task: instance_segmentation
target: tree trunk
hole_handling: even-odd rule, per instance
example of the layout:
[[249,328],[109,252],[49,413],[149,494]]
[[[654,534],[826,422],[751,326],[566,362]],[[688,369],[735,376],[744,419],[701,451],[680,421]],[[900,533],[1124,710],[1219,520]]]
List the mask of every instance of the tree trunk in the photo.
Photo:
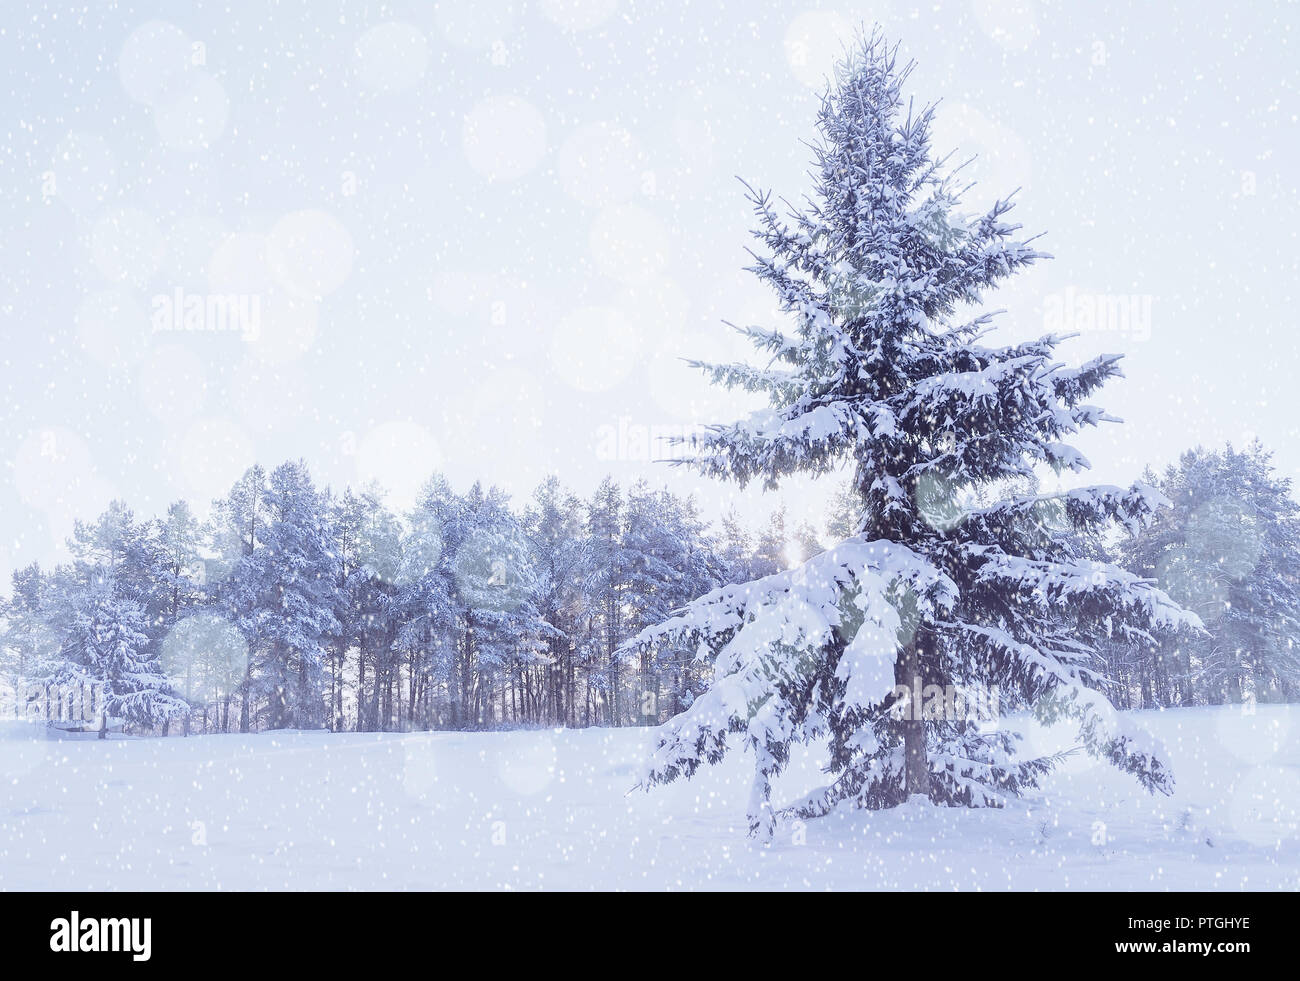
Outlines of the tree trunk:
[[365,657],[366,646],[363,638],[358,647],[358,658],[357,705],[356,731],[359,732],[366,728],[363,722],[363,717],[365,713],[365,701],[364,694],[366,670],[366,661]]
[[930,793],[930,774],[922,708],[923,681],[921,675],[920,646],[921,641],[919,631],[915,640],[900,649],[895,667],[895,685],[906,686],[911,694],[908,709],[902,722],[905,758],[905,795],[909,798],[917,794],[928,798]]

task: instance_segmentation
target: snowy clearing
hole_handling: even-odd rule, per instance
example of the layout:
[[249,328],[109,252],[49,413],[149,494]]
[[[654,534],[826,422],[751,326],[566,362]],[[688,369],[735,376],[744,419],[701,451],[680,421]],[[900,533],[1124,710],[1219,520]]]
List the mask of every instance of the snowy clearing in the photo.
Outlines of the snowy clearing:
[[[872,813],[842,810],[805,828],[785,822],[769,847],[744,837],[749,761],[743,756],[661,789],[629,794],[653,741],[652,729],[385,734],[273,733],[165,739],[31,740],[16,723],[0,729],[0,887],[7,889],[548,889],[1267,890],[1300,888],[1300,706],[1260,706],[1252,717],[1236,706],[1132,713],[1134,720],[1165,742],[1179,785],[1174,797],[1148,797],[1131,777],[1077,755],[1049,780],[1044,792],[1005,811],[931,808]],[[804,759],[783,778],[777,796],[784,800],[821,782],[813,759]],[[1064,733],[1036,732],[1030,739],[1039,748],[1061,746]]]

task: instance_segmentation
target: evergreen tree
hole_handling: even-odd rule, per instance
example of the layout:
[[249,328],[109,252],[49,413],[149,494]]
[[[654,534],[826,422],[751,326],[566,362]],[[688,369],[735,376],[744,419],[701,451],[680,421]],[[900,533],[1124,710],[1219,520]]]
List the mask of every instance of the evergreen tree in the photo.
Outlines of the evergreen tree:
[[[259,639],[263,563],[264,535],[270,521],[267,506],[267,483],[265,470],[259,465],[253,465],[241,476],[225,497],[214,502],[211,526],[211,547],[217,559],[211,564],[216,573],[209,589],[210,601],[214,609],[238,628],[249,646],[250,656],[244,660],[244,675],[237,688],[240,702],[239,732],[251,732],[254,720],[254,688],[252,649]],[[224,708],[223,731],[229,731],[228,704]]]
[[387,651],[378,647],[375,656],[376,680],[375,715],[386,720],[392,715],[391,708],[379,712],[379,693],[382,688],[385,701],[391,704],[394,685],[400,690],[400,664],[396,657],[405,655],[413,678],[446,694],[443,706],[435,709],[431,690],[429,714],[442,714],[441,723],[460,728],[468,703],[459,696],[464,678],[460,655],[465,654],[452,592],[452,571],[448,537],[453,550],[463,534],[463,514],[460,500],[442,477],[435,477],[427,483],[403,537],[399,576],[400,586],[394,600],[395,639]]
[[757,578],[759,574],[755,568],[752,537],[733,510],[723,515],[718,540],[718,558],[723,582],[742,582]]
[[[664,489],[655,496],[656,525],[650,554],[656,557],[663,571],[661,576],[649,578],[650,589],[633,587],[639,599],[628,632],[634,632],[661,621],[676,609],[725,581],[720,564],[714,553],[714,543],[692,497],[681,498]],[[698,685],[709,666],[696,661],[695,651],[681,645],[663,645],[653,649],[642,648],[642,677],[652,676],[653,690],[643,681],[643,720],[657,724],[661,719],[661,707],[667,704],[674,714],[693,702]]]
[[43,695],[48,718],[48,683],[55,673],[60,645],[57,615],[52,603],[50,580],[34,562],[12,574],[12,595],[0,607],[4,625],[0,640],[0,666],[10,689],[9,694],[17,717],[25,717],[40,709]]
[[74,560],[72,572],[82,584],[98,582],[110,588],[113,595],[131,600],[139,604],[144,613],[151,644],[157,636],[165,607],[165,599],[160,579],[161,553],[153,522],[137,522],[133,512],[124,502],[115,500],[97,519],[89,523],[77,521],[68,546]]
[[1132,571],[1158,579],[1174,598],[1198,614],[1206,626],[1206,633],[1178,641],[1137,646],[1131,672],[1143,705],[1238,702],[1249,696],[1260,701],[1293,700],[1300,695],[1300,653],[1295,646],[1300,634],[1300,508],[1291,496],[1290,482],[1274,473],[1270,455],[1257,441],[1240,453],[1228,445],[1223,451],[1190,450],[1164,472],[1157,485],[1173,503],[1152,524],[1121,544],[1121,559]]
[[254,617],[255,649],[259,655],[256,680],[268,702],[268,726],[314,728],[324,723],[323,679],[328,638],[337,634],[334,564],[324,503],[302,461],[281,463],[271,474],[264,493],[269,520],[263,533],[263,548],[255,554],[251,572],[257,595]]
[[460,548],[471,532],[471,521],[463,498],[455,493],[445,478],[437,475],[426,483],[411,519],[405,543],[404,565],[405,573],[398,616],[400,624],[394,650],[406,654],[415,672],[441,691],[443,702],[441,724],[451,728],[471,728],[477,724],[476,653],[473,622],[455,594],[455,560]]
[[751,577],[759,578],[774,574],[789,567],[791,563],[790,547],[791,543],[788,531],[786,509],[782,507],[771,515],[768,525],[758,537],[750,563]]
[[1037,465],[1083,471],[1088,463],[1065,439],[1109,417],[1084,400],[1119,369],[1114,355],[1068,370],[1056,360],[1057,336],[1004,347],[985,343],[989,314],[958,315],[999,282],[1044,256],[1007,221],[1008,199],[972,220],[958,216],[959,194],[929,151],[932,107],[914,111],[900,91],[909,71],[880,36],[872,35],[841,65],[820,109],[814,197],[783,217],[767,193],[751,192],[762,247],[752,268],[791,317],[791,331],[746,328],[744,332],[777,366],[709,366],[713,380],[768,394],[772,408],[697,438],[690,464],[709,476],[773,486],[792,473],[827,474],[850,462],[862,508],[856,535],[794,569],[713,591],[635,639],[632,647],[689,641],[716,657],[714,684],[666,732],[650,761],[646,785],[672,780],[742,744],[755,755],[755,776],[749,811],[752,832],[771,833],[770,785],[797,742],[824,741],[834,782],[793,809],[802,816],[822,813],[844,800],[875,809],[916,796],[952,805],[996,805],[1035,783],[1055,761],[1018,756],[1016,735],[982,726],[956,704],[997,688],[999,710],[1031,705],[1045,722],[1066,714],[1078,720],[1083,748],[1133,773],[1148,789],[1168,791],[1173,780],[1154,747],[1121,723],[1100,694],[1095,644],[1100,636],[1146,637],[1154,629],[1195,625],[1195,620],[1149,583],[1115,566],[1082,560],[1040,516],[1057,506],[1071,525],[1085,528],[1113,519],[1133,528],[1145,520],[1161,498],[1148,487],[1082,489],[1051,499],[1018,495],[975,509],[970,492],[1032,474]]
[[348,487],[342,497],[332,502],[331,527],[335,578],[335,618],[340,626],[330,645],[330,728],[340,732],[347,724],[345,706],[346,671],[349,652],[356,651],[355,724],[358,730],[375,727],[368,714],[372,702],[367,699],[367,678],[376,676],[376,666],[391,650],[394,638],[393,615],[398,605],[398,584],[402,579],[402,529],[395,515],[385,506],[382,490],[373,485],[358,494]]
[[581,641],[583,617],[586,605],[582,582],[584,555],[585,517],[582,503],[577,496],[562,487],[558,478],[550,475],[534,492],[533,498],[523,517],[523,525],[535,562],[535,603],[539,614],[552,629],[547,636],[549,666],[547,671],[544,718],[556,724],[577,725],[577,649]]
[[620,695],[622,656],[619,651],[620,643],[625,639],[623,598],[629,574],[628,559],[623,547],[624,502],[621,488],[609,477],[605,477],[588,505],[587,569],[585,587],[590,598],[592,633],[588,645],[593,677],[601,690],[608,724],[617,726],[622,724]]
[[334,614],[334,561],[330,551],[328,510],[303,462],[280,464],[259,487],[260,468],[250,470],[231,494],[224,530],[227,542],[237,542],[240,552],[226,584],[226,601],[252,648],[247,682],[242,686],[246,708],[239,728],[245,730],[251,725],[250,708],[255,697],[265,703],[265,720],[269,728],[314,728],[325,723],[324,681],[325,645],[339,630]]
[[203,589],[206,578],[206,567],[201,554],[203,531],[202,525],[185,501],[175,501],[168,508],[167,514],[158,527],[154,562],[156,567],[150,577],[154,584],[150,591],[160,593],[164,627],[168,627],[178,621],[188,608],[201,604],[204,597]]
[[805,562],[823,550],[822,542],[815,529],[807,522],[801,522],[795,531],[787,548],[787,552],[793,564]]
[[[166,517],[157,523],[150,550],[151,563],[149,594],[153,600],[157,627],[154,648],[162,657],[162,662],[168,672],[173,671],[173,662],[168,656],[167,642],[172,632],[191,610],[200,607],[205,600],[206,567],[200,551],[203,533],[202,525],[185,501],[176,501],[169,506]],[[172,675],[182,696],[189,699],[204,688],[196,688],[193,659],[187,657],[184,664],[174,666],[183,669],[182,675]],[[192,713],[186,713],[185,720],[187,735]],[[172,650],[193,650],[183,645],[173,645]]]
[[112,595],[111,589],[93,589],[86,592],[84,604],[77,612],[70,635],[65,640],[56,680],[62,685],[89,684],[98,695],[101,721],[100,738],[105,738],[110,718],[121,718],[129,725],[153,728],[188,712],[187,704],[175,694],[158,658],[150,653],[147,619],[143,608],[137,601]]
[[862,500],[851,481],[845,481],[837,490],[832,500],[829,513],[826,520],[825,532],[832,541],[842,541],[858,533],[857,525],[864,509]]
[[[495,714],[494,699],[500,695],[502,721],[518,713],[518,698],[526,702],[525,716],[536,713],[532,668],[546,662],[542,649],[554,629],[540,617],[533,601],[536,585],[533,555],[525,533],[508,506],[506,495],[494,487],[486,492],[476,483],[464,499],[465,531],[451,557],[454,596],[465,631],[467,653],[474,665],[473,724],[490,726]],[[513,714],[507,700],[512,692],[517,698]]]

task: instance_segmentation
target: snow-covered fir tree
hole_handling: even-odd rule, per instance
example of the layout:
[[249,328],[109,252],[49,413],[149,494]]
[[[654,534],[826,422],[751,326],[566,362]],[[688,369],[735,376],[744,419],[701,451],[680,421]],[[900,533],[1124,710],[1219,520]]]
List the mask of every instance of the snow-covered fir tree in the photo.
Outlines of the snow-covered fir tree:
[[1119,369],[1114,355],[1068,369],[1057,360],[1058,336],[1000,347],[987,342],[992,316],[975,309],[990,288],[1044,256],[1007,219],[1007,198],[972,219],[960,215],[959,189],[929,148],[932,108],[913,108],[901,91],[911,68],[875,33],[845,58],[820,107],[814,195],[803,205],[779,207],[768,193],[750,191],[758,223],[754,273],[775,291],[790,323],[786,330],[746,326],[743,331],[770,363],[706,366],[715,382],[767,393],[771,408],[695,438],[690,464],[709,476],[772,486],[791,473],[828,474],[848,462],[861,504],[853,536],[797,567],[712,591],[630,642],[630,648],[688,642],[714,667],[713,686],[669,727],[651,758],[644,784],[672,781],[742,745],[755,757],[750,830],[765,835],[775,827],[770,787],[796,743],[825,742],[832,783],[791,808],[796,815],[817,815],[845,801],[872,808],[898,805],[914,795],[947,805],[993,806],[1034,785],[1055,760],[1020,756],[1017,735],[961,710],[962,703],[1033,708],[1044,721],[1074,717],[1083,749],[1134,774],[1147,789],[1169,791],[1173,779],[1157,750],[1119,720],[1103,696],[1093,639],[1108,635],[1138,640],[1157,630],[1196,626],[1196,620],[1151,583],[1116,566],[1084,560],[1073,552],[1059,522],[1082,528],[1113,520],[1136,528],[1162,500],[1149,486],[1085,488],[1054,496],[1016,495],[976,508],[972,491],[1032,475],[1038,466],[1080,472],[1088,462],[1067,440],[1082,429],[1110,419],[1086,399]]
[[[719,583],[709,556],[708,541],[693,500],[676,496],[666,489],[652,490],[645,481],[639,481],[628,490],[620,542],[620,560],[626,572],[625,590],[621,599],[626,633],[631,634],[663,620],[680,606]],[[635,721],[645,725],[660,722],[660,706],[664,699],[663,679],[670,679],[670,702],[677,703],[682,685],[691,686],[689,661],[683,649],[643,647],[638,653]]]
[[188,714],[188,705],[175,692],[159,658],[151,652],[148,619],[142,606],[134,600],[115,595],[106,582],[88,588],[76,615],[73,629],[65,640],[62,659],[54,681],[63,686],[87,686],[93,702],[99,709],[101,739],[106,733],[110,718],[121,718],[125,723],[149,728],[163,726],[167,720]]

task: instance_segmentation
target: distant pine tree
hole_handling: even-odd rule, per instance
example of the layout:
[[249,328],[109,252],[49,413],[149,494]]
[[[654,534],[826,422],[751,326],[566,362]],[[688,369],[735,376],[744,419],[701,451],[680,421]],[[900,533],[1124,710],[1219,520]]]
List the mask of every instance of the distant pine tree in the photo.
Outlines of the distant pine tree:
[[256,679],[268,699],[268,727],[318,728],[325,723],[327,708],[321,695],[329,641],[341,628],[333,613],[337,605],[335,564],[325,504],[304,463],[300,461],[283,463],[271,473],[263,493],[268,520],[262,534],[262,548],[252,553],[251,582],[257,594],[252,618],[259,656]]
[[1273,471],[1270,454],[1257,441],[1241,452],[1229,445],[1219,452],[1199,448],[1187,452],[1159,478],[1158,486],[1173,503],[1152,524],[1121,544],[1121,560],[1134,572],[1156,578],[1174,598],[1197,613],[1205,623],[1206,632],[1177,644],[1143,645],[1133,666],[1143,705],[1205,702],[1290,701],[1300,696],[1300,507],[1292,497],[1290,482]]
[[0,604],[3,628],[0,632],[0,661],[15,714],[19,717],[27,717],[44,709],[48,718],[48,683],[57,669],[60,651],[59,634],[53,622],[57,613],[52,608],[54,600],[49,577],[34,563],[12,573],[12,597]]

